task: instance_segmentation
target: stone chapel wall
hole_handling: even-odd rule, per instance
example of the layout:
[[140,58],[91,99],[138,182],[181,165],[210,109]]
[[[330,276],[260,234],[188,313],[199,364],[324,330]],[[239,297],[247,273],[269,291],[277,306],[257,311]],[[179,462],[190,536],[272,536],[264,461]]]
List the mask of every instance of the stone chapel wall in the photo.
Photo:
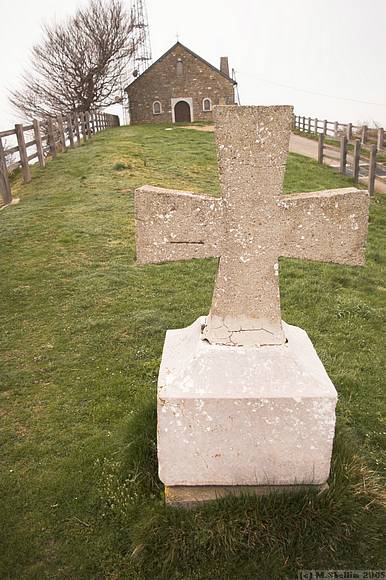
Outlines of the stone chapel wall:
[[[234,87],[232,81],[213,69],[188,51],[182,45],[178,45],[149,70],[135,81],[127,90],[129,98],[131,123],[170,123],[172,119],[172,113],[171,98],[193,99],[193,121],[212,121],[212,111],[203,111],[203,99],[210,98],[212,105],[223,104],[229,105],[234,104]],[[161,103],[161,114],[153,114],[153,104],[156,100]],[[177,65],[179,58],[182,63],[182,75],[177,74]]]

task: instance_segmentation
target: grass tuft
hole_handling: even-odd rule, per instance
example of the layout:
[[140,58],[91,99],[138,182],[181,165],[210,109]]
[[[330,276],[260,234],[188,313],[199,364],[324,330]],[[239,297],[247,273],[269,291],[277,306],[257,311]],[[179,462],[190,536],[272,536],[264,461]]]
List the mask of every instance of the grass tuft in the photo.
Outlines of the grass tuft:
[[113,170],[118,171],[122,171],[127,169],[131,169],[131,165],[127,163],[120,161],[118,161],[113,164]]

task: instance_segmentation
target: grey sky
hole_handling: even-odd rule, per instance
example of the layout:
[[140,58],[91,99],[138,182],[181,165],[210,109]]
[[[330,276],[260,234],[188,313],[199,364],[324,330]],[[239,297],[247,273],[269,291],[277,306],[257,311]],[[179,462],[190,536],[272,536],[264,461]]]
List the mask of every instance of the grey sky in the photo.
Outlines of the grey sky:
[[[147,0],[153,56],[157,58],[175,42],[177,32],[181,42],[217,66],[221,55],[229,55],[230,63],[236,70],[242,104],[294,104],[296,113],[345,122],[375,121],[386,127],[386,76],[384,70],[386,51],[386,0],[268,0],[192,0]],[[85,4],[87,0],[14,0],[10,2],[0,0],[1,14],[0,47],[0,129],[7,129],[16,121],[16,114],[8,106],[6,89],[16,86],[22,70],[28,63],[28,52],[33,43],[39,41],[41,24],[45,21],[59,20],[79,6]]]

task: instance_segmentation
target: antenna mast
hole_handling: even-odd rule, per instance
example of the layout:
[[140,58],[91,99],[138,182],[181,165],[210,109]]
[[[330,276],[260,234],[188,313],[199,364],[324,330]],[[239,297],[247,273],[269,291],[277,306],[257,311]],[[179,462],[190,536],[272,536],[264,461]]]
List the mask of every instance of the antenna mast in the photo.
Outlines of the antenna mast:
[[145,0],[132,0],[132,16],[135,23],[135,40],[137,40],[138,47],[134,57],[135,71],[137,75],[142,74],[149,65],[152,59],[148,19]]
[[236,88],[237,104],[240,105],[241,105],[239,92],[238,85],[236,77],[236,72],[234,68],[232,68],[232,78],[236,83]]
[[132,20],[134,24],[133,35],[133,41],[136,47],[136,50],[126,67],[121,79],[122,89],[123,120],[125,125],[129,123],[129,106],[127,94],[124,90],[134,79],[144,72],[151,63],[152,59],[151,45],[147,12],[145,0],[131,0],[131,6],[130,10]]

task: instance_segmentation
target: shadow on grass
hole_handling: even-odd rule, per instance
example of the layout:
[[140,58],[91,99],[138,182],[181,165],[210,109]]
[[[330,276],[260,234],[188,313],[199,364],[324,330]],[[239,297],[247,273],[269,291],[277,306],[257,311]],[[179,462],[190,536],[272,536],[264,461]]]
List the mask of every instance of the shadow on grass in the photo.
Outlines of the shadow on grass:
[[192,511],[164,507],[162,487],[157,475],[156,434],[156,406],[154,400],[146,400],[131,418],[126,435],[127,444],[120,463],[106,463],[102,483],[103,500],[108,504],[110,515],[120,532],[119,544],[124,547],[123,561],[128,559],[137,570],[138,578],[181,579],[259,578],[272,579],[297,577],[297,569],[334,568],[366,569],[382,567],[382,529],[386,521],[380,486],[377,478],[357,455],[351,435],[346,429],[338,428],[334,448],[332,467],[328,490],[322,493],[312,491],[290,495],[278,494],[257,498],[247,496],[236,498],[223,498]]

